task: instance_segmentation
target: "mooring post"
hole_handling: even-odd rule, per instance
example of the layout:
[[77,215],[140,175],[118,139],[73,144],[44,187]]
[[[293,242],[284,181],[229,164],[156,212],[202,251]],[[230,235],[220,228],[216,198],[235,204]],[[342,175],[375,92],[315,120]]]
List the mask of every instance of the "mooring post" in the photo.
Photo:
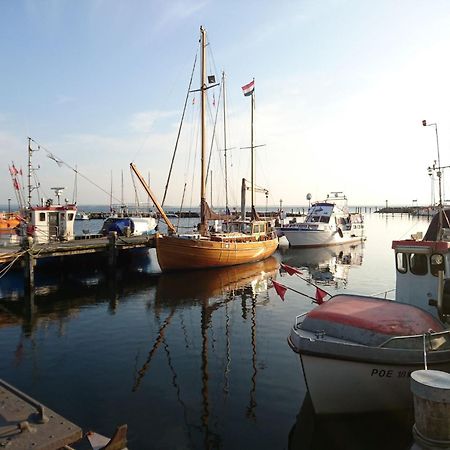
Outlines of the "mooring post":
[[115,268],[116,266],[117,254],[116,242],[117,244],[117,232],[113,231],[109,233],[108,238],[109,242],[108,253],[108,265],[109,269]]
[[435,449],[439,448],[446,449],[450,448],[450,374],[441,371],[433,370],[416,370],[411,375],[411,390],[413,394],[414,402],[414,410],[415,422],[413,428],[413,436],[415,441],[421,449]]
[[24,287],[25,297],[30,300],[31,304],[33,302],[34,290],[35,286],[34,273],[35,258],[32,254],[31,250],[33,243],[32,237],[26,236],[22,241],[22,250],[25,252],[24,257]]

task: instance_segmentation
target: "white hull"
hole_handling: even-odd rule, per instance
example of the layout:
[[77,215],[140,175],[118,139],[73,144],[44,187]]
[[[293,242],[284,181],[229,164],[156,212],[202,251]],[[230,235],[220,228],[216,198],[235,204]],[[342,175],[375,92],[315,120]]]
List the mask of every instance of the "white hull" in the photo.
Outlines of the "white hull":
[[[372,363],[326,358],[302,354],[300,357],[306,384],[309,391],[316,414],[340,414],[365,413],[413,408],[413,399],[410,388],[410,373],[415,370],[424,369],[423,365],[385,365],[378,363]],[[450,363],[445,363],[432,369],[450,371]]]
[[363,230],[361,229],[345,231],[340,234],[338,231],[320,230],[309,230],[298,228],[289,229],[284,227],[281,231],[288,241],[291,247],[315,247],[346,244],[363,240]]

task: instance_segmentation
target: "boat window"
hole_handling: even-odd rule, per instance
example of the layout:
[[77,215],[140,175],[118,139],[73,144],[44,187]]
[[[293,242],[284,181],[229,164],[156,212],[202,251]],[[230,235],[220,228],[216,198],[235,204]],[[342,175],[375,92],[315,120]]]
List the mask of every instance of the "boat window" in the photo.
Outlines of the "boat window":
[[243,224],[242,225],[242,232],[247,234],[251,234],[252,230],[251,228],[251,224],[249,223],[245,223]]
[[69,213],[68,216],[68,220],[71,221],[74,219],[74,215],[73,213]]
[[260,226],[259,224],[255,224],[253,228],[253,233],[259,233],[260,231]]
[[431,272],[433,276],[438,276],[439,271],[444,271],[445,273],[445,263],[443,255],[438,253],[437,253],[430,255],[430,266]]
[[40,214],[39,212],[39,221],[45,221],[45,212],[41,212]]
[[396,253],[396,266],[397,270],[401,273],[406,273],[407,271],[407,258],[405,253]]
[[330,217],[328,216],[323,216],[320,218],[320,222],[327,223],[329,223]]
[[427,260],[427,256],[422,254],[410,254],[410,258],[409,262],[411,273],[415,274],[416,275],[423,275],[427,274],[428,268]]

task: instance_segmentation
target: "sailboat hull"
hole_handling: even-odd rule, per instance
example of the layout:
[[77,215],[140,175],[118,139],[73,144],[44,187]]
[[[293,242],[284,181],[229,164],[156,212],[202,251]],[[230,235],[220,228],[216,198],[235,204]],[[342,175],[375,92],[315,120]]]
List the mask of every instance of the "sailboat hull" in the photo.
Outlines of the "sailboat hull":
[[259,241],[251,241],[239,242],[236,240],[229,240],[215,241],[203,238],[199,239],[194,239],[177,236],[161,236],[156,243],[156,251],[159,264],[162,271],[167,271],[187,269],[197,269],[213,267],[222,267],[260,261],[265,259],[272,255],[276,250],[278,246],[278,238]]

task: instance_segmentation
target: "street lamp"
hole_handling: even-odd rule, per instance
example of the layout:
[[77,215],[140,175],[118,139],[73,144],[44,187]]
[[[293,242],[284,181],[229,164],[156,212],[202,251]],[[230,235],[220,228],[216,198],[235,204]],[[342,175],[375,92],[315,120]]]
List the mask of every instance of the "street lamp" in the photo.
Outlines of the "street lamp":
[[[443,223],[442,210],[442,193],[441,180],[442,170],[440,162],[440,156],[439,147],[438,134],[437,123],[427,124],[427,120],[422,120],[422,126],[434,126],[435,128],[436,139],[437,151],[437,161],[438,165],[436,168],[434,163],[432,170],[436,170],[437,178],[438,176],[439,199],[439,212],[438,210],[439,218],[439,223],[438,240],[441,240],[442,236],[442,227]],[[428,172],[430,175],[430,168],[428,168]]]
[[10,202],[11,204],[11,198],[8,198],[8,211],[9,215],[11,211]]

